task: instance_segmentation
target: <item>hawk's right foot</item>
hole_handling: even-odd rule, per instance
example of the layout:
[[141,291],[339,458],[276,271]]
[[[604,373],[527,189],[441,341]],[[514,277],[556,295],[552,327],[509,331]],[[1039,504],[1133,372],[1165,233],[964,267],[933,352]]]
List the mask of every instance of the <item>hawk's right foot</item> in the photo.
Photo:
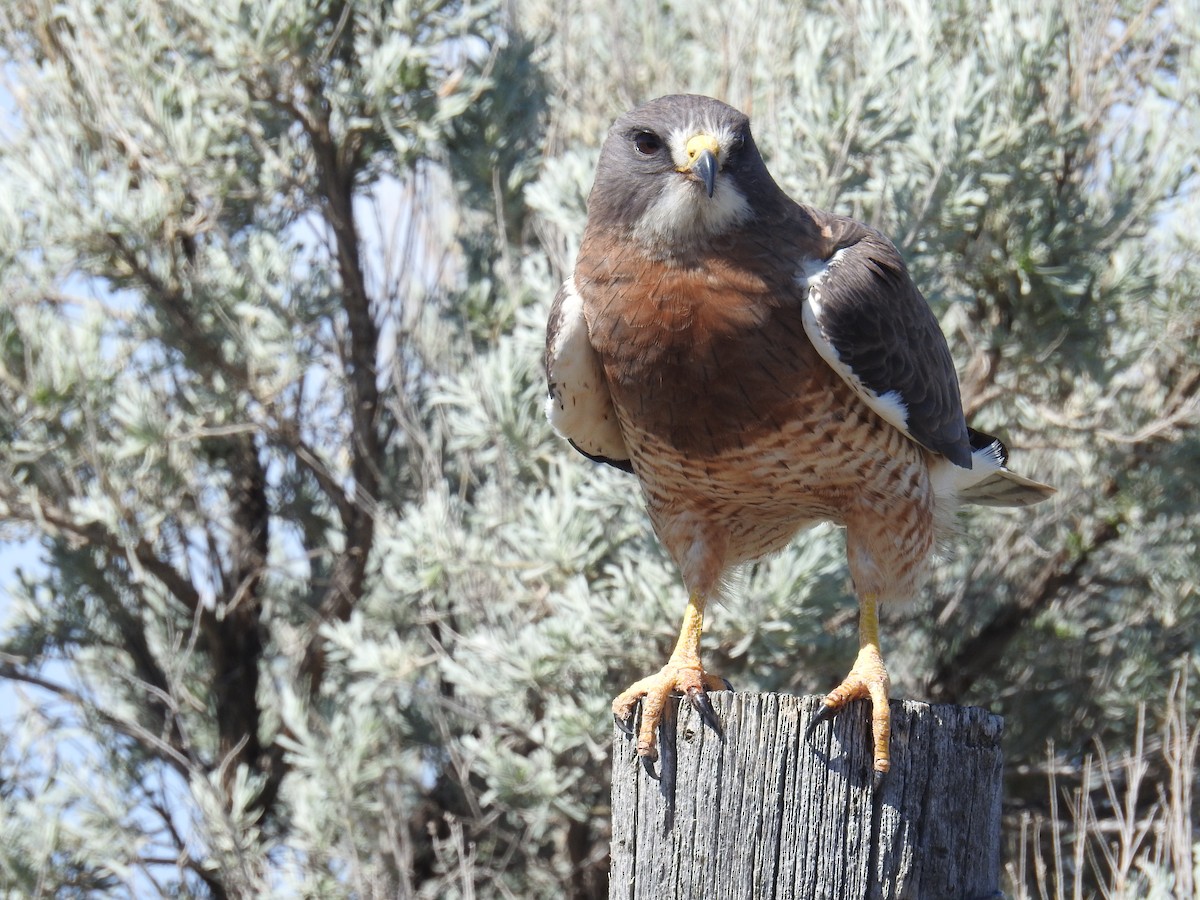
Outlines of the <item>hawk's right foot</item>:
[[636,751],[645,764],[652,763],[658,759],[657,744],[657,732],[663,720],[667,702],[672,695],[686,697],[705,723],[719,733],[721,727],[706,691],[728,689],[728,682],[705,672],[698,664],[680,663],[672,659],[657,673],[637,681],[615,699],[611,707],[617,724],[626,733],[633,734],[633,718],[638,701],[642,702],[640,726],[637,731]]

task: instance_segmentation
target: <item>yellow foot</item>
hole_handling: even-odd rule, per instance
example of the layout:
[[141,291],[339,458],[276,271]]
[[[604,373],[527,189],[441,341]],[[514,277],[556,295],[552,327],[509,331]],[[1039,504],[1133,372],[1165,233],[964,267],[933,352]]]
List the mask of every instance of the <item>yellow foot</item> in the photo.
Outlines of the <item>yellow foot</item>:
[[890,769],[890,711],[888,703],[890,680],[877,647],[869,643],[861,648],[855,663],[850,672],[840,685],[826,695],[824,699],[824,708],[818,716],[818,721],[823,720],[842,709],[848,703],[856,699],[870,698],[872,705],[872,729],[874,748],[874,768],[878,779]]
[[642,701],[641,720],[637,734],[636,751],[646,764],[657,760],[657,731],[663,720],[667,701],[673,693],[685,696],[700,715],[703,721],[715,730],[720,731],[719,721],[706,691],[729,689],[728,682],[705,672],[698,664],[678,663],[671,660],[657,673],[637,681],[615,699],[611,707],[618,727],[632,735],[631,721],[638,701]]

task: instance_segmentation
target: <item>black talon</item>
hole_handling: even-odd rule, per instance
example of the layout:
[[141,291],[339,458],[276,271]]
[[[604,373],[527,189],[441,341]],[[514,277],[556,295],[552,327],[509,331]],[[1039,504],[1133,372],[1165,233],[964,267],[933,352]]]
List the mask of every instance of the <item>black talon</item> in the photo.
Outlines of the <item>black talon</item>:
[[882,786],[887,773],[879,770],[873,770],[872,785],[872,791],[878,791]]
[[722,677],[721,679],[724,685],[726,690],[732,692],[735,690],[731,682],[726,678]]
[[721,723],[708,695],[705,691],[697,688],[690,688],[687,693],[687,697],[690,703],[700,716],[701,720],[719,735],[722,734]]
[[656,757],[642,756],[640,759],[643,767],[649,777],[657,781],[661,778],[655,768]]
[[836,713],[834,707],[823,704],[820,710],[814,715],[805,732],[805,740],[808,740],[818,725],[833,718]]
[[613,716],[614,722],[616,726],[621,732],[630,737],[634,736],[634,731],[631,723],[624,720],[619,717],[614,712]]

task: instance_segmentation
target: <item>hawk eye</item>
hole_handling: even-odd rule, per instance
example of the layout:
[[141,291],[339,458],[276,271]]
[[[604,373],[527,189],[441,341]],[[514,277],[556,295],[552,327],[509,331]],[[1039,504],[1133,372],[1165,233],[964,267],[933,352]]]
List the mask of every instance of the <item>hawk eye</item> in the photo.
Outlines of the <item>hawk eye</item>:
[[642,131],[635,134],[633,139],[635,148],[640,155],[650,156],[656,154],[662,147],[662,143],[658,136],[651,132],[647,131]]

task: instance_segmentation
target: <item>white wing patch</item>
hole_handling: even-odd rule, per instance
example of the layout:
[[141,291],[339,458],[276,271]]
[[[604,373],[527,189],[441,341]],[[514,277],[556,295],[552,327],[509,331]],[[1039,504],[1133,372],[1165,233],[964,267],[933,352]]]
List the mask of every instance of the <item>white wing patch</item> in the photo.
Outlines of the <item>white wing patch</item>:
[[615,412],[600,362],[590,342],[582,301],[571,278],[564,283],[557,330],[551,337],[547,361],[547,376],[551,393],[547,403],[547,415],[554,429],[586,454],[623,462],[630,458]]
[[908,410],[901,395],[895,390],[880,394],[864,384],[858,376],[840,357],[834,345],[823,329],[821,320],[822,308],[821,283],[840,261],[846,250],[839,250],[827,260],[808,260],[803,262],[796,280],[801,287],[807,289],[803,306],[803,324],[807,335],[819,354],[830,366],[868,405],[874,412],[912,438],[908,428]]

